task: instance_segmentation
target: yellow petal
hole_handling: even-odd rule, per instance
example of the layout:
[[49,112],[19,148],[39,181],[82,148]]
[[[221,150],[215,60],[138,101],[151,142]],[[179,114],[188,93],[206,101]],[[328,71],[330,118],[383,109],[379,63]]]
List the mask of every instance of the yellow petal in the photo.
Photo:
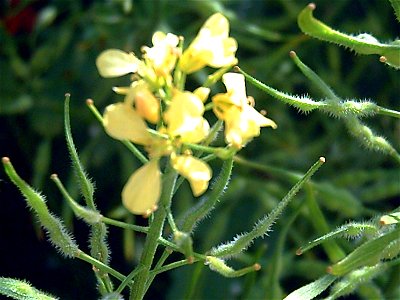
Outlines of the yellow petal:
[[171,71],[174,67],[179,53],[177,46],[179,42],[179,38],[175,35],[170,33],[166,34],[159,31],[154,33],[152,39],[153,47],[143,47],[144,57],[149,64],[153,67],[156,74],[164,77],[168,76]]
[[97,58],[96,61],[96,65],[101,76],[106,77],[116,77],[128,74],[137,72],[140,62],[138,58],[132,53],[127,53],[121,50],[115,49],[104,50]]
[[137,113],[143,118],[149,122],[155,124],[158,122],[160,115],[160,104],[158,99],[154,95],[151,91],[148,84],[143,80],[132,82],[131,86],[126,95],[124,102],[130,106],[134,105]]
[[244,113],[246,114],[248,119],[253,120],[258,126],[263,127],[271,127],[274,129],[278,128],[277,127],[277,124],[272,120],[268,118],[267,118],[261,114],[255,109],[251,106],[250,105],[246,105],[244,109],[245,112]]
[[193,118],[190,122],[194,125],[192,130],[187,130],[181,133],[180,136],[182,142],[185,143],[198,143],[205,139],[209,133],[210,129],[210,126],[207,120],[201,117],[197,118]]
[[202,87],[200,87],[193,91],[193,93],[204,103],[205,103],[210,93],[210,88]]
[[[206,125],[202,116],[204,112],[204,104],[195,94],[188,92],[176,92],[171,101],[171,103],[164,115],[164,119],[168,125],[167,131],[172,136],[179,136],[185,139],[185,135],[190,136],[196,136],[195,140],[201,141],[208,132],[202,137],[199,136],[200,132],[208,131],[207,130],[208,121]],[[187,141],[191,140],[193,139],[189,137]]]
[[132,174],[123,189],[122,194],[123,205],[131,212],[134,214],[143,215],[148,215],[156,209],[161,192],[161,173],[159,169],[158,160],[151,160]]
[[205,23],[194,40],[183,53],[179,62],[179,68],[186,73],[192,73],[208,65],[215,68],[232,65],[237,63],[237,59],[235,57],[235,53],[237,49],[237,42],[233,38],[229,38],[229,22],[222,14],[216,13],[209,18]]
[[202,27],[200,31],[200,34],[207,34],[205,33],[210,31],[211,35],[227,37],[229,32],[229,23],[227,19],[220,13],[215,13],[208,18]]
[[208,164],[204,162],[189,155],[176,155],[172,154],[171,157],[171,163],[173,168],[177,170],[179,174],[186,178],[189,182],[194,196],[199,196],[207,190],[209,181],[212,177],[212,173],[211,169]]
[[110,136],[121,141],[126,139],[138,144],[146,145],[151,142],[151,137],[147,130],[147,127],[145,122],[133,108],[128,105],[124,103],[118,103],[107,106],[103,118],[103,124],[106,131]]

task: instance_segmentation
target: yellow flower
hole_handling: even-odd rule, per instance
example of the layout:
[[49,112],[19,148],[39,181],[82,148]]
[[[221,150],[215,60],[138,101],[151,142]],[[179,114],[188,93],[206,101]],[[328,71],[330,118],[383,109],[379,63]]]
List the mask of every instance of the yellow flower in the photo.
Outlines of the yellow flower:
[[147,63],[152,66],[157,76],[167,77],[175,66],[176,61],[179,54],[177,47],[179,42],[179,38],[175,35],[170,33],[166,34],[159,31],[154,33],[152,39],[153,47],[150,48],[146,46],[142,48],[144,55],[143,56]]
[[171,156],[171,164],[175,170],[189,181],[193,194],[196,197],[202,194],[207,190],[209,181],[212,177],[212,173],[211,169],[208,164],[199,159],[197,159],[189,155],[175,155],[174,152]]
[[154,95],[151,91],[149,85],[143,80],[139,80],[132,83],[130,87],[114,87],[113,89],[116,93],[126,95],[124,100],[127,105],[134,105],[137,113],[148,122],[155,124],[159,121],[160,115],[160,102]]
[[254,104],[254,99],[250,97],[247,97],[245,87],[245,79],[242,74],[234,73],[227,73],[223,75],[223,81],[227,89],[227,93],[219,94],[215,95],[212,99],[214,106],[214,112],[218,118],[225,121],[225,136],[226,142],[238,148],[242,147],[255,136],[259,136],[260,132],[260,127],[264,127],[269,126],[275,129],[277,126],[275,122],[263,116],[249,104]]
[[132,213],[147,216],[157,209],[157,205],[161,192],[161,173],[159,169],[159,164],[158,159],[153,159],[133,173],[125,185],[122,192],[122,199],[124,206]]
[[137,73],[142,63],[133,53],[127,53],[121,50],[115,49],[109,49],[104,51],[97,57],[96,61],[96,65],[101,76],[108,78],[111,77],[117,77],[125,75],[131,73]]
[[147,126],[144,120],[140,116],[132,107],[132,106],[126,103],[118,103],[107,106],[103,118],[103,124],[106,132],[112,137],[119,140],[129,140],[137,144],[146,145],[150,144],[152,138],[150,134],[147,130]]
[[229,37],[229,22],[222,14],[216,13],[210,17],[204,24],[196,37],[186,50],[183,53],[179,62],[179,68],[186,73],[192,73],[206,66],[207,65],[216,68],[232,65],[237,63],[237,59],[235,57],[235,53],[237,49],[237,43],[235,39]]
[[167,110],[164,114],[164,119],[167,124],[167,131],[170,136],[175,137],[179,137],[182,142],[198,143],[206,137],[210,128],[209,124],[203,117],[204,109],[204,105],[200,98],[193,93],[187,92],[175,91],[174,95]]
[[[148,215],[152,213],[157,207],[157,203],[159,199],[161,191],[161,173],[159,169],[159,156],[154,155],[150,161],[133,173],[124,187],[122,193],[122,198],[124,206],[131,212],[135,214]],[[129,102],[124,102],[110,105],[106,108],[103,119],[104,128],[109,135],[119,140],[129,140],[137,144],[144,145],[150,149],[156,145],[161,145],[156,137],[151,136],[147,129],[146,123],[141,117],[133,108]],[[152,154],[157,154],[156,151],[152,151]]]

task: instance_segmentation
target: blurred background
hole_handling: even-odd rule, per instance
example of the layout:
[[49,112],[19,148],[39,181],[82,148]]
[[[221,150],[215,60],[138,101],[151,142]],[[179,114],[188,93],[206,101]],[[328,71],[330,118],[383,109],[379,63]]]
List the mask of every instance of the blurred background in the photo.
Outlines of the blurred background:
[[[157,30],[183,35],[187,46],[205,20],[214,12],[221,12],[230,20],[232,36],[239,42],[238,55],[240,68],[270,86],[287,93],[311,95],[316,100],[322,96],[301,73],[287,55],[291,49],[344,99],[372,99],[385,108],[399,109],[399,78],[395,71],[380,63],[377,56],[357,56],[343,48],[306,37],[298,29],[296,17],[309,1],[274,0],[200,1],[137,0],[75,1],[10,0],[0,2],[0,155],[10,157],[16,169],[24,179],[46,195],[50,209],[64,219],[82,249],[87,250],[87,226],[74,218],[49,176],[56,172],[75,198],[79,198],[63,134],[63,105],[65,92],[71,93],[71,120],[74,139],[86,169],[96,183],[96,202],[103,215],[139,224],[147,224],[143,219],[130,216],[120,205],[120,192],[126,180],[139,163],[121,144],[106,135],[85,104],[86,98],[92,98],[101,112],[109,104],[123,100],[110,89],[128,83],[128,78],[102,79],[97,72],[94,59],[105,49],[116,48],[140,54],[140,46],[151,44],[152,33]],[[293,185],[293,181],[281,174],[279,169],[303,173],[321,156],[326,156],[328,162],[313,179],[331,193],[317,194],[317,200],[332,229],[349,220],[364,220],[394,209],[398,203],[400,191],[398,167],[390,157],[367,150],[349,135],[343,123],[319,112],[304,115],[248,85],[248,95],[255,97],[258,110],[265,109],[278,126],[278,130],[264,129],[260,138],[249,144],[240,154],[243,158],[273,168],[262,173],[237,164],[230,186],[217,209],[196,231],[194,245],[196,252],[203,252],[241,232],[250,230],[256,220],[271,210]],[[305,193],[300,193],[275,226],[269,237],[259,240],[243,255],[229,262],[233,267],[242,267],[258,261],[264,267],[261,271],[236,279],[226,279],[199,264],[178,269],[158,277],[148,294],[148,299],[269,299],[273,289],[285,294],[321,276],[329,262],[321,247],[297,258],[294,250],[319,234],[304,203]],[[21,194],[0,170],[0,276],[26,279],[38,288],[64,299],[97,299],[95,281],[89,264],[60,257],[49,243],[27,208]],[[334,28],[349,33],[368,32],[384,42],[399,37],[399,28],[389,1],[377,0],[315,1],[317,8],[313,15]],[[109,236],[113,267],[126,275],[136,265],[144,236],[110,227]],[[398,150],[400,143],[400,125],[397,120],[383,115],[364,120],[375,132],[387,137]],[[193,203],[189,188],[185,184],[173,202],[174,213],[178,216]],[[188,77],[187,89],[192,90],[202,84],[209,69]],[[383,288],[393,285],[394,274],[384,274],[376,284]],[[351,250],[355,242],[340,242],[344,249]],[[216,175],[222,163],[214,162],[212,166]],[[214,87],[214,92],[224,91],[221,84]]]

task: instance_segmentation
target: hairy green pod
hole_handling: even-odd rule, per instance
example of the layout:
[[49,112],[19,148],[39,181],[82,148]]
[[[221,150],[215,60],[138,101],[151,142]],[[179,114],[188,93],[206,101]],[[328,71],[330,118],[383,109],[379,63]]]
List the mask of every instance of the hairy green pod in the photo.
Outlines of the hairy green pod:
[[362,123],[357,117],[353,116],[345,119],[345,123],[347,128],[351,135],[358,139],[366,148],[392,156],[400,164],[400,154],[396,150],[384,137],[378,136],[367,126]]
[[400,67],[400,48],[399,41],[397,40],[390,43],[380,43],[376,38],[369,34],[364,33],[355,36],[346,34],[333,29],[322,22],[314,18],[313,13],[316,7],[316,4],[311,3],[302,10],[298,16],[298,25],[303,32],[315,38],[333,43],[344,46],[360,54],[370,55],[373,54],[380,55],[380,61],[385,63],[390,66],[399,69]]
[[211,191],[201,198],[199,202],[187,211],[184,215],[181,220],[182,225],[181,227],[184,232],[191,232],[196,223],[200,222],[203,219],[213,210],[216,204],[228,185],[232,170],[233,166],[233,158],[231,157],[224,162],[220,173],[218,177],[212,187]]
[[57,174],[53,174],[52,173],[51,178],[55,183],[64,197],[67,201],[77,218],[83,219],[86,222],[90,224],[94,224],[100,222],[101,216],[99,212],[95,210],[87,208],[79,204],[71,197],[58,177]]
[[338,237],[356,238],[365,233],[368,234],[376,234],[378,230],[377,226],[373,224],[369,223],[359,223],[354,222],[341,226],[335,230],[324,235],[308,243],[307,245],[300,248],[296,251],[296,255],[300,255],[318,245],[322,243]]
[[70,120],[69,106],[70,100],[70,94],[65,94],[64,115],[64,123],[66,140],[69,152],[71,157],[73,168],[76,173],[81,190],[83,196],[87,204],[90,208],[95,209],[94,199],[93,201],[94,188],[93,184],[87,175],[79,159],[79,156],[76,149],[72,136]]
[[18,175],[8,157],[3,157],[2,162],[6,173],[10,179],[19,189],[24,196],[28,205],[36,214],[40,223],[45,229],[52,244],[64,255],[68,257],[74,257],[78,251],[78,247],[71,235],[67,230],[60,219],[51,214],[45,202],[45,198],[35,191]]
[[0,277],[0,294],[14,299],[23,300],[30,300],[34,299],[47,300],[55,300],[60,298],[58,298],[50,295],[39,290],[35,288],[29,283],[25,281],[9,278]]
[[259,264],[255,264],[251,266],[239,270],[235,270],[225,264],[224,260],[221,259],[216,257],[211,256],[207,256],[205,264],[209,266],[210,269],[224,276],[225,277],[233,278],[234,277],[239,277],[244,275],[250,272],[257,271],[261,269],[261,267]]
[[266,215],[258,221],[256,223],[251,231],[242,234],[237,236],[231,241],[220,245],[213,248],[210,252],[210,254],[216,257],[229,257],[237,254],[248,248],[253,242],[257,238],[261,237],[265,235],[269,232],[272,225],[301,188],[312,176],[321,166],[325,161],[325,157],[321,157],[292,188],[283,199],[272,212]]

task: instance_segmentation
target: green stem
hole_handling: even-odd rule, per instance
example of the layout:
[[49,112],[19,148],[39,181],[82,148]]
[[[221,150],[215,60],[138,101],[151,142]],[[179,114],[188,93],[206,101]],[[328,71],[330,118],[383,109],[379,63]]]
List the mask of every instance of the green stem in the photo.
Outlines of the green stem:
[[89,263],[100,270],[113,276],[122,282],[125,278],[125,276],[107,265],[87,254],[79,250],[76,255],[75,257]]
[[171,211],[171,209],[172,208],[168,207],[163,208],[167,211],[167,216],[168,222],[173,232],[177,232],[178,230],[178,228],[177,227]]
[[101,215],[100,221],[106,224],[112,225],[123,228],[128,229],[139,232],[146,233],[149,231],[149,228],[147,227],[130,224],[102,216]]
[[137,267],[124,279],[116,290],[115,292],[120,294],[127,285],[130,285],[131,281],[138,273],[141,269],[143,267]]
[[378,107],[378,112],[376,113],[383,115],[392,116],[390,117],[400,118],[400,112],[393,110],[381,107]]
[[190,260],[190,261],[186,259],[174,262],[159,268],[151,271],[150,274],[153,275],[157,275],[163,272],[164,272],[180,267],[189,264],[193,264],[191,263],[195,262],[199,260],[196,258],[194,260]]
[[164,181],[160,203],[160,208],[155,212],[153,221],[150,226],[149,231],[144,246],[142,255],[140,261],[140,263],[143,267],[139,273],[132,287],[130,297],[129,299],[134,300],[143,299],[146,289],[146,284],[149,279],[150,274],[150,270],[158,244],[158,241],[161,236],[167,213],[164,207],[169,206],[171,201],[177,176],[176,172],[170,166],[169,169],[164,176]]
[[294,51],[290,51],[290,56],[295,63],[299,68],[304,75],[312,82],[316,85],[321,92],[327,97],[338,102],[340,101],[340,100],[333,91],[317,74],[301,61],[297,55]]
[[234,156],[234,161],[239,164],[248,168],[259,171],[264,172],[267,174],[273,174],[273,176],[287,180],[292,183],[296,182],[302,178],[302,175],[299,173],[291,171],[288,171],[284,169],[265,165],[247,160],[237,155]]
[[307,97],[294,96],[281,92],[266,85],[248,74],[238,67],[234,69],[244,75],[246,79],[253,85],[263,91],[275,98],[287,104],[299,109],[304,112],[310,112],[315,109],[320,109],[328,105],[324,102],[317,102]]
[[[313,223],[314,227],[319,234],[325,234],[329,232],[330,228],[325,219],[322,212],[319,207],[317,202],[315,198],[314,191],[311,184],[306,184],[305,188],[306,194],[306,201],[310,214],[311,222]],[[342,259],[347,255],[343,251],[337,244],[335,241],[331,240],[322,245],[329,258],[331,262],[335,262]]]
[[[144,233],[148,233],[149,231],[149,227],[140,226],[136,225],[130,224],[112,219],[102,216],[101,219],[102,222],[111,225],[116,226],[122,228],[129,229],[135,231]],[[161,237],[158,239],[158,243],[171,248],[175,251],[179,251],[179,248],[173,243]]]
[[146,293],[152,283],[157,274],[153,271],[161,268],[164,263],[170,255],[172,252],[168,249],[166,248],[162,254],[160,258],[157,262],[155,268],[154,266],[154,270],[150,272],[150,275],[146,285],[146,289],[145,291]]

